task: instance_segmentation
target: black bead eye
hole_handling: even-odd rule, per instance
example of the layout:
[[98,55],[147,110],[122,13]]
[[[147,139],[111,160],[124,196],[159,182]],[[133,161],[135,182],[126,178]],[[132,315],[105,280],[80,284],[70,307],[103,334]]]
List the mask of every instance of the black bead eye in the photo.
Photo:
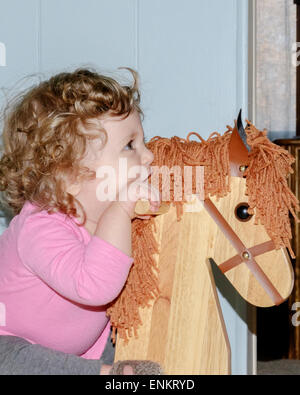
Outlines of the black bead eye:
[[249,207],[248,203],[239,203],[235,209],[235,215],[239,221],[247,222],[248,221],[252,218],[252,214],[251,216],[248,212]]

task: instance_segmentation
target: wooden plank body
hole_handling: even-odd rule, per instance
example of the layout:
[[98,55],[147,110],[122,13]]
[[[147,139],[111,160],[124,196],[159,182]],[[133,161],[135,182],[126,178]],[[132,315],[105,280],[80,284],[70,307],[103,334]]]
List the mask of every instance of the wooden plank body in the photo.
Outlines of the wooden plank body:
[[[160,245],[160,254],[156,256],[159,269],[159,285],[161,294],[151,306],[140,310],[143,324],[138,333],[138,339],[131,338],[127,345],[119,338],[117,342],[115,360],[135,359],[150,360],[158,362],[162,365],[166,374],[228,374],[230,370],[230,347],[208,259],[201,260],[207,253],[207,245],[201,238],[189,236],[203,233],[203,224],[196,213],[185,213],[181,221],[177,221],[175,207],[171,207],[169,213],[155,218],[158,223],[156,237]],[[213,330],[214,341],[207,340],[209,336]],[[218,358],[215,358],[215,350],[218,354]],[[201,217],[206,214],[202,212]]]

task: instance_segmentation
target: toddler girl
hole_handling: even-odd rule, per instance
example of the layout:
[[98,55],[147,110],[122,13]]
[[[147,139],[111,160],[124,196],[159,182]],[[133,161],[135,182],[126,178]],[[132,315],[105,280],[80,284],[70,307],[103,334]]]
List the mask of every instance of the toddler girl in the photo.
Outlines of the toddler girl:
[[[27,91],[5,112],[3,135],[3,152],[0,162],[0,188],[3,193],[3,204],[13,212],[14,217],[0,238],[0,301],[5,313],[0,325],[0,374],[162,374],[159,365],[150,361],[129,361],[110,365],[105,356],[112,346],[109,339],[110,325],[105,308],[118,296],[126,281],[133,259],[131,255],[131,220],[135,217],[134,210],[136,201],[143,198],[150,200],[153,212],[160,206],[160,193],[147,183],[154,154],[146,148],[141,120],[140,96],[138,86],[138,74],[129,67],[134,79],[133,87],[123,86],[112,78],[87,69],[79,69],[71,73],[61,73]],[[150,219],[148,215],[139,219]]]

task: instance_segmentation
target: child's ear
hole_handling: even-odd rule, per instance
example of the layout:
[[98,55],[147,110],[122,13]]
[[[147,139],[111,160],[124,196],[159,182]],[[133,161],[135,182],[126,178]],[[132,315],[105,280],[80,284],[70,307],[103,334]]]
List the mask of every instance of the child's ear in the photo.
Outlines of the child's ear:
[[74,197],[78,195],[81,189],[81,187],[79,183],[74,183],[76,184],[72,184],[67,187],[67,192],[74,196]]

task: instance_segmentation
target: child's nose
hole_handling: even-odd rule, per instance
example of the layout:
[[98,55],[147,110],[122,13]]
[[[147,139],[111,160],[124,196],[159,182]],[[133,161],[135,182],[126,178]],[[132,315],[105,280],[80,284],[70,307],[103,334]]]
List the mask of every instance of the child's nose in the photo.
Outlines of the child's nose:
[[142,160],[142,164],[147,166],[148,164],[148,166],[153,162],[154,158],[154,154],[150,150],[146,148],[143,154]]

